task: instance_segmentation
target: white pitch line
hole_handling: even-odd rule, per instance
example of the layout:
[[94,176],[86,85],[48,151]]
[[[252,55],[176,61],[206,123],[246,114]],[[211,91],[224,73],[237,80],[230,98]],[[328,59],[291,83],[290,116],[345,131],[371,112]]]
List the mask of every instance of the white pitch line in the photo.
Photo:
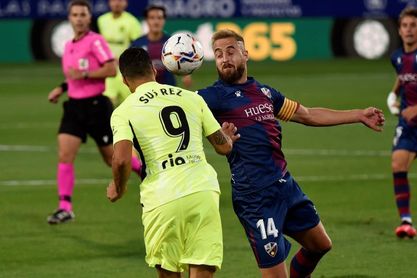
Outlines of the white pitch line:
[[[6,180],[0,181],[0,186],[33,186],[50,185],[54,185],[56,184],[56,180],[50,179],[48,180]],[[100,184],[107,185],[111,179],[112,178],[104,179],[100,179],[89,178],[85,179],[77,179],[74,184]]]
[[[377,156],[390,156],[391,152],[388,150],[355,150],[333,149],[284,149],[284,153],[287,155],[315,156],[368,156],[372,157]],[[47,146],[25,145],[0,145],[0,152],[47,152],[56,151],[56,147]],[[89,153],[96,153],[98,149],[92,148],[87,148],[83,147],[79,150],[82,152]]]
[[[55,147],[48,146],[30,145],[0,145],[0,152],[55,152],[57,148]],[[98,152],[96,148],[81,147],[80,152],[85,153],[96,153]]]
[[[390,179],[393,177],[389,174],[354,174],[350,175],[326,176],[294,176],[295,180],[299,182],[312,182],[335,181],[333,182],[342,181],[356,181],[381,180]],[[56,180],[49,179],[51,180],[6,180],[0,181],[0,186],[31,186],[52,185],[56,185]],[[105,179],[85,178],[87,179],[78,179],[74,182],[77,184],[107,185],[111,178]],[[408,176],[412,178],[416,178],[417,174],[410,173]]]

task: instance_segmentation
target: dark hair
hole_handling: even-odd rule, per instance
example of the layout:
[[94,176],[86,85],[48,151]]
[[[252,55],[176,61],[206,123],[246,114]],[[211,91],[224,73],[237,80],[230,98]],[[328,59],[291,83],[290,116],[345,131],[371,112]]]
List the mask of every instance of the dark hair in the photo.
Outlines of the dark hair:
[[119,59],[119,65],[120,71],[123,76],[127,78],[134,78],[146,76],[151,76],[153,73],[153,68],[151,59],[147,51],[142,48],[132,47],[125,50],[121,55]]
[[163,16],[165,20],[166,18],[166,10],[164,6],[158,5],[150,5],[145,8],[147,9],[145,9],[143,14],[145,19],[149,16],[148,15],[151,10],[159,10],[163,12]]
[[402,10],[402,12],[400,13],[398,21],[399,21],[399,24],[401,24],[402,19],[407,16],[409,16],[417,18],[417,8],[415,7],[409,6]]
[[73,0],[69,2],[67,9],[68,13],[69,13],[72,7],[75,6],[82,6],[87,7],[88,10],[91,15],[92,13],[92,8],[90,2],[86,0]]

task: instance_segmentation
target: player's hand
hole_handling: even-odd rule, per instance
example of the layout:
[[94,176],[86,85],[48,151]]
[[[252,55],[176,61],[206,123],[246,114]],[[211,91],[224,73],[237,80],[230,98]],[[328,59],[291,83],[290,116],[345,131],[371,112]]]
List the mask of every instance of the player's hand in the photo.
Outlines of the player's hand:
[[417,117],[417,106],[410,106],[402,110],[401,115],[406,121],[407,123],[411,121],[415,118]]
[[69,68],[68,75],[69,73],[69,78],[70,78],[74,80],[78,80],[87,78],[86,77],[86,71],[81,71],[77,69],[71,68]]
[[238,133],[237,132],[237,128],[233,123],[225,122],[222,125],[222,131],[228,136],[229,136],[233,143],[240,138],[240,134]]
[[111,202],[115,202],[116,201],[122,197],[122,194],[118,194],[114,180],[112,180],[109,184],[107,188],[107,197]]
[[394,92],[390,92],[388,95],[387,100],[387,105],[391,114],[395,115],[399,115],[400,110],[399,109],[399,104],[397,100],[397,96]]
[[52,103],[57,103],[59,98],[63,93],[62,89],[61,87],[57,87],[53,89],[48,95],[48,101]]
[[379,109],[373,107],[369,107],[369,108],[362,110],[361,113],[360,118],[362,123],[368,127],[376,131],[382,131],[385,120],[383,112]]
[[192,79],[191,75],[185,75],[187,76],[183,76],[182,80],[184,87],[188,89],[189,88],[192,86]]

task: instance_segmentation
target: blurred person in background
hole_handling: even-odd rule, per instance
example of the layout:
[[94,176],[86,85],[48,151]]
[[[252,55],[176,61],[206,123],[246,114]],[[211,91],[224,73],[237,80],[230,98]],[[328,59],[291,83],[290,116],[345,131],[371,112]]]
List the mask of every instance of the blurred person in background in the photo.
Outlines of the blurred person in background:
[[[128,0],[109,0],[108,3],[111,11],[100,16],[97,21],[100,32],[108,43],[117,63],[120,56],[125,49],[129,48],[130,44],[141,35],[141,24],[133,15],[126,11],[128,4]],[[130,95],[129,89],[123,82],[123,78],[117,66],[117,75],[114,77],[110,77],[106,78],[104,95],[110,98],[115,108],[126,98]],[[139,172],[142,166],[141,161],[135,151],[132,151],[132,168],[137,172]]]
[[[165,7],[156,5],[150,5],[144,10],[144,15],[148,28],[148,33],[135,40],[131,45],[131,47],[140,47],[145,49],[149,54],[152,60],[153,65],[157,71],[156,78],[156,82],[176,86],[176,80],[174,75],[166,69],[161,60],[161,55],[164,43],[169,39],[170,35],[164,32],[164,28],[166,21],[166,12]],[[185,88],[191,87],[192,83],[191,75],[182,76],[182,81]]]
[[[391,163],[396,204],[401,221],[400,225],[395,230],[395,234],[400,238],[408,237],[411,238],[415,237],[417,233],[412,224],[412,219],[410,207],[410,185],[408,177],[408,173],[412,163],[416,157],[417,149],[417,68],[417,8],[410,7],[403,10],[399,17],[399,34],[402,40],[402,47],[394,52],[391,57],[391,62],[397,74],[397,77],[392,90],[389,94],[387,101],[388,107],[391,113],[400,116],[395,130],[392,151]],[[396,100],[400,98],[400,103]]]
[[75,178],[74,163],[77,153],[82,143],[86,142],[88,134],[94,139],[106,164],[110,167],[113,153],[112,140],[112,131],[110,127],[110,119],[113,109],[111,101],[103,95],[105,87],[105,78],[115,76],[117,72],[114,58],[106,41],[102,36],[90,30],[92,11],[89,2],[84,0],[72,0],[68,6],[68,18],[74,32],[74,38],[66,43],[62,60],[62,68],[66,81],[51,91],[48,96],[48,100],[52,103],[57,103],[61,95],[67,92],[69,99],[63,103],[64,111],[58,133],[58,160],[57,179],[59,203],[58,209],[47,218],[48,224],[58,224],[72,220],[74,216],[72,205],[72,198]]
[[[98,17],[97,21],[99,30],[101,34],[106,40],[117,62],[119,57],[123,51],[129,47],[131,43],[141,35],[141,24],[133,15],[126,11],[128,4],[128,0],[109,0],[108,4],[110,8],[110,12],[104,14]],[[116,77],[110,77],[106,78],[105,90],[104,94],[110,98],[115,106],[119,105],[130,93],[129,89],[123,83],[122,77],[119,70]]]

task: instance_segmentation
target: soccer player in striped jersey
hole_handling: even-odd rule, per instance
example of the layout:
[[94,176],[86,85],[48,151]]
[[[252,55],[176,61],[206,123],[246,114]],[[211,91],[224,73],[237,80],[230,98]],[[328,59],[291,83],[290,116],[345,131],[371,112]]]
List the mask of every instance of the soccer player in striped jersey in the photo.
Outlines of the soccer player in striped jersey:
[[[148,51],[154,66],[157,71],[156,77],[156,81],[163,84],[176,85],[176,79],[174,75],[166,69],[161,60],[162,49],[165,42],[169,39],[170,35],[164,32],[164,28],[166,21],[166,12],[165,7],[157,5],[150,5],[145,9],[144,14],[148,29],[148,33],[139,38],[132,43],[131,47],[141,47]],[[187,88],[191,86],[192,82],[191,75],[187,75],[182,78],[183,85]]]
[[219,123],[230,122],[236,126],[241,137],[234,145],[228,159],[232,175],[232,194],[234,210],[243,226],[263,277],[287,277],[285,261],[291,245],[283,235],[290,236],[303,246],[291,261],[290,277],[309,277],[323,255],[331,249],[332,244],[312,202],[303,192],[288,170],[286,160],[281,148],[282,144],[282,131],[279,121],[290,121],[310,126],[330,126],[342,124],[361,123],[374,130],[380,131],[384,121],[383,113],[378,109],[372,108],[339,111],[322,108],[308,108],[297,102],[288,98],[272,87],[262,84],[247,74],[248,53],[241,36],[230,30],[220,30],[213,35],[212,43],[219,80],[211,86],[197,91],[205,100]]
[[[392,54],[391,59],[392,64],[395,69],[397,76],[393,89],[389,94],[387,102],[390,112],[395,115],[399,115],[399,120],[395,132],[391,157],[395,199],[399,215],[401,219],[401,223],[395,230],[396,235],[400,238],[406,237],[413,238],[417,234],[416,230],[412,225],[412,220],[410,208],[410,184],[408,178],[408,172],[412,163],[416,157],[417,147],[417,113],[416,109],[417,105],[417,9],[414,7],[403,9],[399,17],[399,33],[403,43],[403,46]],[[400,104],[396,103],[399,96]]]
[[[117,61],[122,52],[130,46],[131,42],[137,39],[141,34],[141,24],[133,15],[126,11],[128,0],[109,0],[108,3],[111,11],[98,17],[97,22],[100,33],[107,41],[111,50]],[[122,77],[119,71],[116,77],[110,77],[106,78],[106,89],[104,94],[110,98],[115,106],[121,103],[126,97],[130,95],[130,91],[123,83]]]
[[140,186],[140,193],[143,210],[142,219],[144,227],[144,236],[146,251],[146,262],[157,269],[159,277],[181,277],[181,273],[189,268],[190,278],[213,277],[214,271],[221,266],[223,253],[222,236],[219,209],[219,195],[220,191],[216,171],[207,163],[203,149],[203,134],[208,139],[218,153],[224,155],[231,152],[233,141],[238,139],[233,124],[225,123],[221,128],[202,98],[193,92],[181,88],[155,82],[156,71],[147,52],[141,48],[129,48],[120,56],[120,69],[125,82],[132,93],[112,114],[111,122],[114,138],[113,175],[114,179],[108,187],[107,194],[109,200],[116,201],[124,194],[130,170],[130,155],[133,144],[140,154],[145,166],[146,174]]

